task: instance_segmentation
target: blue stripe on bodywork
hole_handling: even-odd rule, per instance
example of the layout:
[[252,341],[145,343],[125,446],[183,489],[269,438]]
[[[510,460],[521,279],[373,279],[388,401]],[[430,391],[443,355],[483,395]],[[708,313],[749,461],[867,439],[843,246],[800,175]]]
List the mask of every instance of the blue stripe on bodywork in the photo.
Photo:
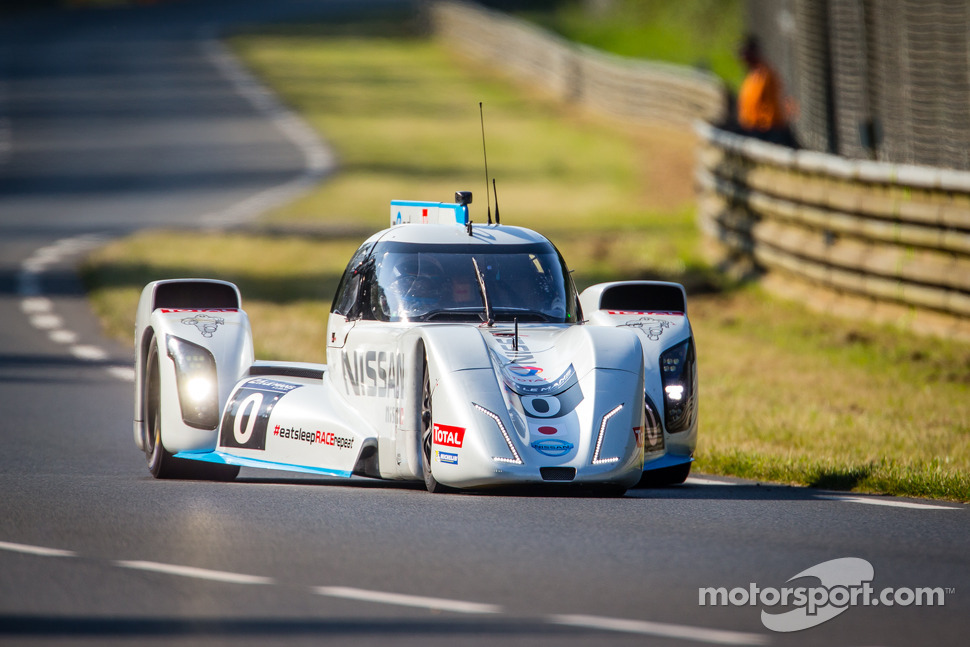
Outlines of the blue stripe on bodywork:
[[465,210],[461,205],[454,203],[431,202],[419,201],[395,200],[391,200],[391,206],[403,206],[423,208],[434,208],[450,210],[454,211],[455,220],[456,224],[466,224]]
[[687,456],[667,454],[656,460],[644,464],[643,472],[644,472],[683,464],[693,462],[694,458]]
[[391,200],[391,206],[405,206],[427,208],[436,207],[434,208],[443,207],[457,207],[458,204],[427,201],[394,200]]
[[182,452],[175,454],[175,458],[194,460],[213,463],[249,467],[316,474],[348,478],[353,474],[349,471],[281,463],[269,461],[236,456],[217,451],[209,452]]

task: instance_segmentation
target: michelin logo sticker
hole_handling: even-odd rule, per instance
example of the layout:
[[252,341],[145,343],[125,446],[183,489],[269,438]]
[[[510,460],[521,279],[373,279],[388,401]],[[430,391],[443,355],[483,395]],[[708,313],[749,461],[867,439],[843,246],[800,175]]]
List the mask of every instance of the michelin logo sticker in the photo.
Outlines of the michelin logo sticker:
[[458,464],[458,455],[455,453],[442,451],[440,450],[435,450],[435,458],[436,462],[449,464],[456,465]]

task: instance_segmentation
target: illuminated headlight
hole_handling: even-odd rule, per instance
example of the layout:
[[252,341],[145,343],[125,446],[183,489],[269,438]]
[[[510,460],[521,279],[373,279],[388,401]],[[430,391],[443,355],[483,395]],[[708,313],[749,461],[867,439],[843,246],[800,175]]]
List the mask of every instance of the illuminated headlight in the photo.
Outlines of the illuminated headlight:
[[512,454],[512,458],[504,457],[493,457],[494,461],[505,463],[521,465],[523,463],[503,423],[498,415],[486,409],[479,404],[473,403],[474,408],[495,421],[500,431]]
[[695,396],[697,385],[695,353],[692,339],[688,339],[662,353],[660,360],[661,376],[664,394],[664,416],[665,424],[668,434],[689,430],[692,426],[696,417],[696,400]]
[[218,426],[219,418],[216,365],[213,355],[203,347],[168,334],[166,341],[168,356],[175,362],[176,372],[176,381],[182,418],[185,424],[196,428],[207,429],[214,429]]
[[678,402],[683,399],[684,390],[685,390],[683,385],[671,385],[664,388],[666,395],[667,399],[671,401]]
[[592,464],[596,465],[614,463],[620,461],[619,457],[600,458],[600,454],[608,421],[622,410],[623,406],[622,404],[616,407],[606,414],[602,419],[592,459]]
[[186,384],[185,393],[188,398],[194,403],[201,403],[206,401],[212,395],[214,388],[213,382],[209,377],[197,377],[190,378]]

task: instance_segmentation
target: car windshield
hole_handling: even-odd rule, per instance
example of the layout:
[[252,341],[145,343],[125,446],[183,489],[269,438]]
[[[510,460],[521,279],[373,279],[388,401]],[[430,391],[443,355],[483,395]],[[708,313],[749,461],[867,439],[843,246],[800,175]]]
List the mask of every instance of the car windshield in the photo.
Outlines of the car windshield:
[[551,244],[515,245],[485,250],[481,247],[429,245],[411,245],[392,242],[377,246],[374,251],[376,284],[371,294],[374,313],[378,318],[389,321],[485,321],[485,301],[475,267],[481,272],[494,321],[568,323],[577,321],[577,302],[573,286],[559,254]]

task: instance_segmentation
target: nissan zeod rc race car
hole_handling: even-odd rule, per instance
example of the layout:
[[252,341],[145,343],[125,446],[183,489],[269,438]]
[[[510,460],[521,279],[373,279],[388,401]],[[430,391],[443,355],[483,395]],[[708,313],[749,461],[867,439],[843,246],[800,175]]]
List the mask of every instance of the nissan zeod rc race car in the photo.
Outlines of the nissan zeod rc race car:
[[688,475],[696,440],[697,378],[694,346],[683,287],[675,283],[635,281],[598,284],[578,295],[561,255],[546,238],[528,229],[496,224],[471,226],[467,207],[472,194],[460,191],[457,203],[391,201],[391,227],[369,238],[354,255],[340,281],[329,318],[327,364],[255,361],[250,325],[235,284],[199,278],[157,281],[144,287],[138,307],[135,332],[136,372],[134,435],[155,477],[233,479],[241,466],[297,471],[339,477],[358,475],[387,479],[424,481],[429,491],[521,484],[569,483],[617,495],[641,481],[657,484],[682,482]]

